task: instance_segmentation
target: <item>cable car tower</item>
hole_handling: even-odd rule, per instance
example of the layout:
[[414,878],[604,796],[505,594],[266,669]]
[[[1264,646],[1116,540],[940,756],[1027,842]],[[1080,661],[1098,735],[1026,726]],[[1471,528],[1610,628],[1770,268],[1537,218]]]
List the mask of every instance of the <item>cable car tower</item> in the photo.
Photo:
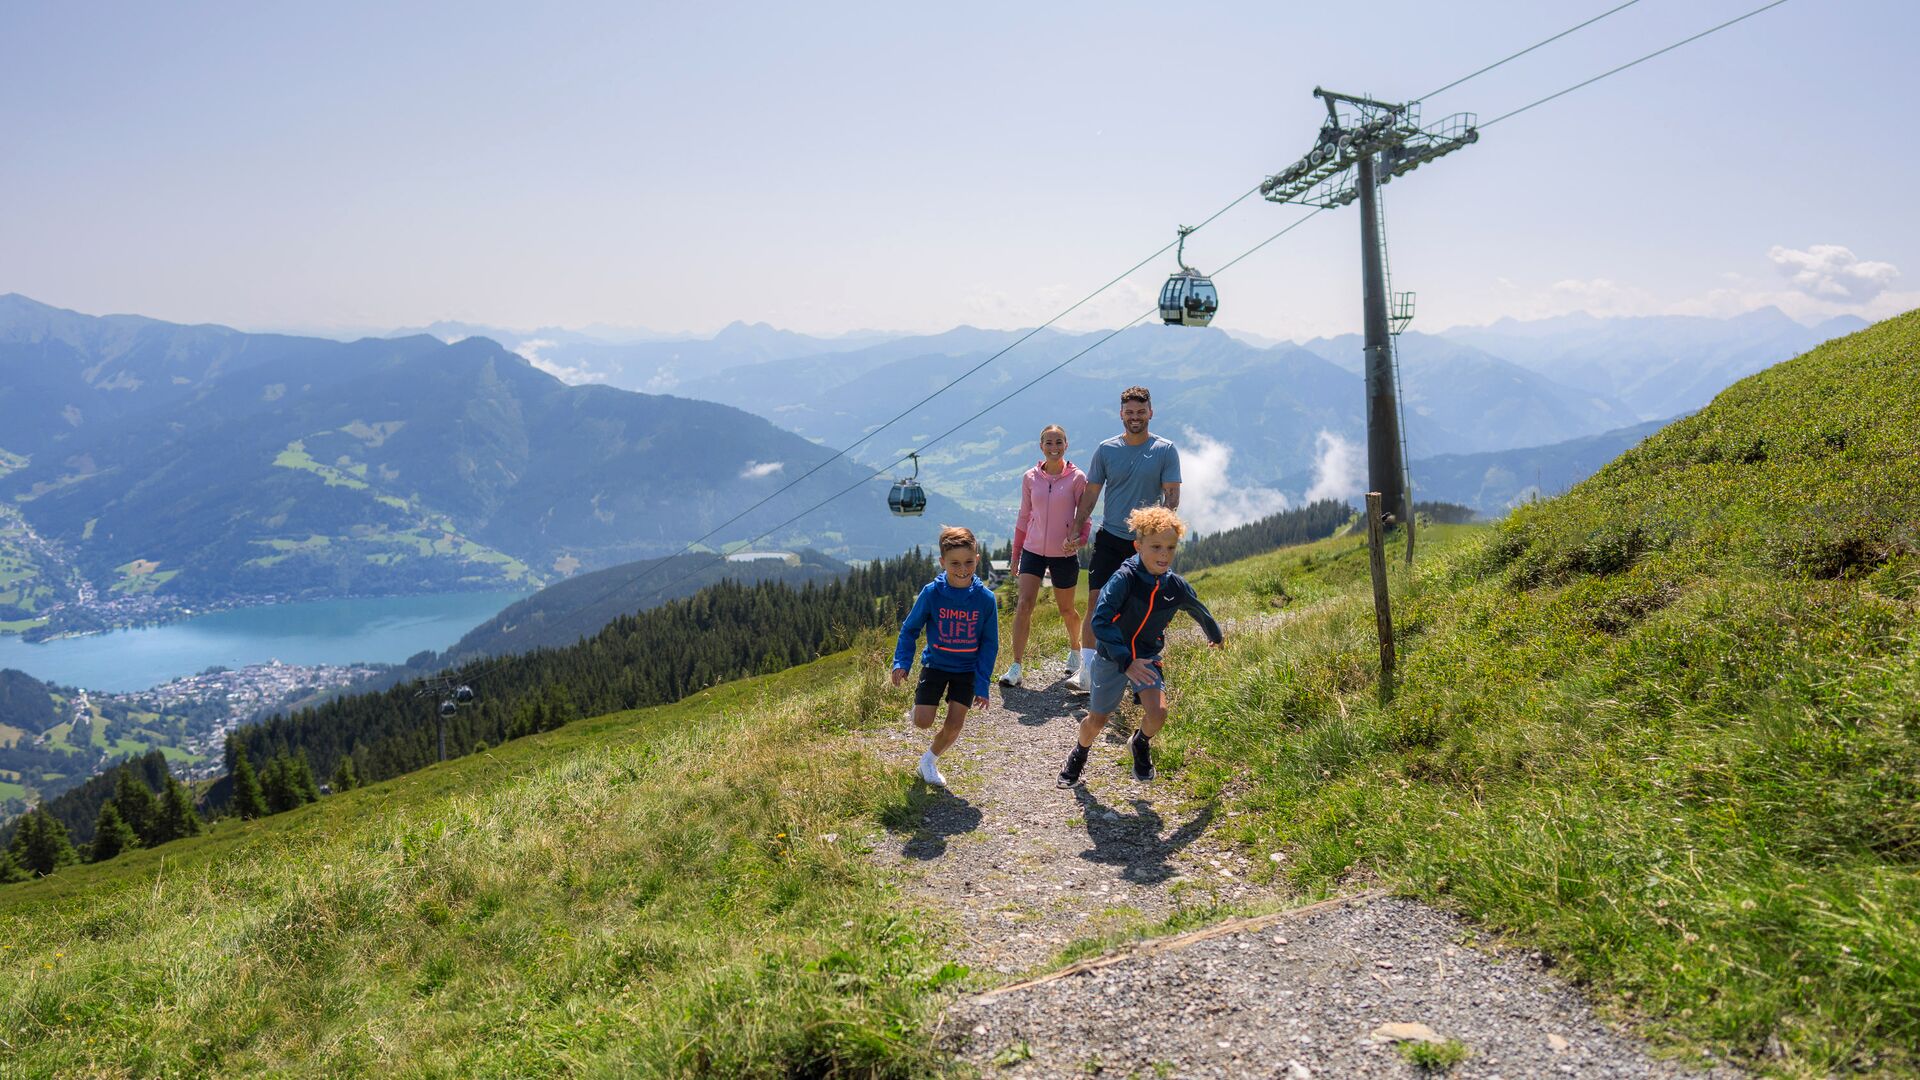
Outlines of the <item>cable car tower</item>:
[[1328,116],[1311,151],[1260,185],[1266,200],[1331,209],[1360,202],[1364,325],[1363,366],[1367,407],[1369,490],[1380,492],[1389,521],[1413,521],[1398,400],[1398,367],[1393,339],[1406,328],[1413,315],[1413,293],[1389,294],[1383,213],[1377,193],[1378,186],[1478,140],[1477,117],[1469,113],[1455,114],[1428,128],[1420,127],[1419,102],[1396,104],[1314,88],[1313,94],[1327,104]]

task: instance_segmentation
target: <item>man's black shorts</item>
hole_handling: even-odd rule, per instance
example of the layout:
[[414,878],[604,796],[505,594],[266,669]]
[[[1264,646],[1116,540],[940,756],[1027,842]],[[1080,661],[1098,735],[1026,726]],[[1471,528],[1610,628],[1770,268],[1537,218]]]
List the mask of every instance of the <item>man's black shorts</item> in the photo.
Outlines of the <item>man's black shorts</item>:
[[1136,553],[1133,541],[1115,535],[1102,528],[1094,530],[1093,554],[1088,574],[1089,594],[1096,596],[1112,575],[1125,561]]
[[1022,549],[1017,574],[1038,576],[1044,580],[1050,575],[1053,587],[1057,589],[1072,589],[1077,587],[1080,574],[1080,567],[1076,556],[1047,557],[1032,551]]
[[975,673],[971,671],[965,672],[949,672],[922,666],[914,697],[915,706],[929,706],[938,705],[944,692],[949,701],[971,707],[974,700]]

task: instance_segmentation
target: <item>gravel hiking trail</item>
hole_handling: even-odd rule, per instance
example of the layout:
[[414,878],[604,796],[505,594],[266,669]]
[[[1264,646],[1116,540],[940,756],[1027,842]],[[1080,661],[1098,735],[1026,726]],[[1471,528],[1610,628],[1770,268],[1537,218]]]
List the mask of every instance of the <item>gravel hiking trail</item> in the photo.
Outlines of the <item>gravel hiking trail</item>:
[[[1087,699],[1066,692],[1061,657],[1031,665],[1022,688],[995,687],[993,706],[971,714],[960,743],[941,760],[951,791],[918,786],[909,820],[891,823],[873,855],[928,907],[952,920],[954,956],[991,990],[951,1001],[937,1037],[963,1066],[992,1077],[1413,1077],[1446,1075],[1463,1078],[1741,1076],[1725,1066],[1693,1067],[1656,1057],[1645,1044],[1597,1018],[1582,994],[1551,973],[1539,955],[1493,947],[1469,923],[1416,902],[1368,890],[1301,907],[1278,886],[1252,881],[1250,859],[1270,856],[1238,850],[1213,830],[1232,812],[1184,799],[1165,778],[1144,785],[1133,781],[1121,732],[1111,728],[1095,746],[1080,787],[1060,791],[1054,783]],[[874,746],[886,762],[911,770],[928,737],[904,721]],[[1466,1055],[1449,1069],[1421,1067],[1408,1058]],[[1129,730],[1139,711],[1128,704],[1116,719]],[[1068,946],[1087,959],[1059,968]],[[1177,697],[1170,726],[1181,722]]]

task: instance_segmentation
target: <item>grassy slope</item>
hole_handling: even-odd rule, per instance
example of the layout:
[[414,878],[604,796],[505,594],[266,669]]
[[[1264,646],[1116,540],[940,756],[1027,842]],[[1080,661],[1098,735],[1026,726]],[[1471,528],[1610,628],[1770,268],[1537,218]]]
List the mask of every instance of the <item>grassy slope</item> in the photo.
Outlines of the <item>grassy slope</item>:
[[1413,580],[1401,582],[1402,681],[1390,707],[1374,701],[1377,655],[1359,542],[1343,539],[1201,577],[1203,595],[1230,585],[1312,596],[1353,589],[1229,658],[1189,652],[1187,720],[1163,741],[1202,790],[1227,788],[1252,812],[1234,820],[1249,843],[1290,853],[1289,873],[1313,888],[1368,870],[1546,947],[1603,994],[1679,1038],[1727,1049],[1789,1074],[1858,1070],[1904,1075],[1920,1063],[1920,632],[1915,628],[1920,567],[1920,312],[1838,341],[1732,387],[1707,410],[1660,433],[1566,496],[1519,511],[1482,542],[1432,544]]
[[847,822],[871,822],[906,805],[907,785],[838,739],[857,718],[895,714],[881,688],[879,651],[869,648],[857,673],[848,655],[771,677],[731,685],[671,707],[597,718],[283,815],[0,892],[0,1027],[25,1073],[206,1075],[281,1070],[330,1075],[535,1075],[585,1071],[775,1075],[839,1069],[907,1070],[923,1057],[926,990],[959,974],[936,966],[922,929],[860,856]]
[[[1230,826],[1310,889],[1373,873],[1548,948],[1603,997],[1679,1041],[1747,1054],[1788,1073],[1912,1068],[1920,1006],[1920,877],[1915,876],[1920,662],[1914,627],[1920,466],[1911,436],[1920,317],[1904,317],[1745,382],[1561,499],[1532,508],[1498,529],[1429,529],[1419,571],[1399,580],[1404,682],[1389,707],[1375,701],[1376,654],[1361,542],[1346,537],[1194,575],[1218,613],[1246,617],[1289,595],[1296,619],[1217,654],[1183,643],[1172,659],[1182,698],[1161,745],[1168,778],[1242,809]],[[897,715],[898,695],[879,686],[879,649],[733,685],[671,707],[592,720],[270,819],[0,893],[0,1036],[27,1072],[518,1074],[625,1071],[695,1073],[923,1072],[931,990],[958,973],[937,968],[924,919],[857,857],[856,833],[913,816],[903,777],[880,772],[842,736]],[[1034,650],[1059,648],[1058,620],[1042,606]]]

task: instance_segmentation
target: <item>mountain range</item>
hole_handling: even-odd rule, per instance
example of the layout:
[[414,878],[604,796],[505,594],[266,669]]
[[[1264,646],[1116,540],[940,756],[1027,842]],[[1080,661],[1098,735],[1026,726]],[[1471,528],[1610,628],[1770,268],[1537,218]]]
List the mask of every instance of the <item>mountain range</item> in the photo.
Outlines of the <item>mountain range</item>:
[[[1217,330],[1140,326],[1113,335],[958,328],[936,335],[855,334],[831,339],[738,322],[709,338],[433,323],[422,333],[344,341],[73,313],[11,294],[0,298],[0,624],[27,619],[64,598],[219,600],[238,596],[367,594],[546,583],[586,570],[668,555],[858,439],[866,441],[720,536],[734,542],[773,527],[772,546],[858,560],[925,544],[931,523],[967,521],[1000,540],[1042,425],[1064,424],[1078,461],[1115,430],[1118,390],[1136,382],[1155,391],[1155,429],[1187,446],[1201,528],[1227,528],[1307,493],[1349,495],[1331,473],[1330,447],[1363,445],[1358,337],[1260,345]],[[1570,317],[1401,336],[1402,404],[1418,493],[1494,512],[1552,476],[1570,483],[1646,422],[1695,408],[1724,384],[1859,324],[1843,318],[1809,328],[1769,309],[1731,319]],[[918,448],[931,503],[923,521],[887,515],[881,483],[858,492],[859,480]],[[785,526],[806,507],[850,486],[855,492]]]
[[[155,593],[205,600],[241,594],[308,595],[422,591],[543,582],[580,570],[670,553],[828,457],[830,452],[759,418],[723,405],[594,385],[568,385],[490,340],[474,337],[450,344],[426,335],[344,342],[171,324],[131,316],[89,317],[11,295],[0,299],[0,499],[18,520],[2,557],[28,562],[50,550],[65,554],[86,584],[108,597]],[[882,484],[864,498],[844,498],[769,538],[778,545],[866,558],[925,543],[925,524],[887,514]],[[785,497],[737,522],[721,539],[738,540],[775,525],[819,496],[857,483],[869,471],[835,460]],[[935,521],[953,512],[937,494],[927,509]]]

